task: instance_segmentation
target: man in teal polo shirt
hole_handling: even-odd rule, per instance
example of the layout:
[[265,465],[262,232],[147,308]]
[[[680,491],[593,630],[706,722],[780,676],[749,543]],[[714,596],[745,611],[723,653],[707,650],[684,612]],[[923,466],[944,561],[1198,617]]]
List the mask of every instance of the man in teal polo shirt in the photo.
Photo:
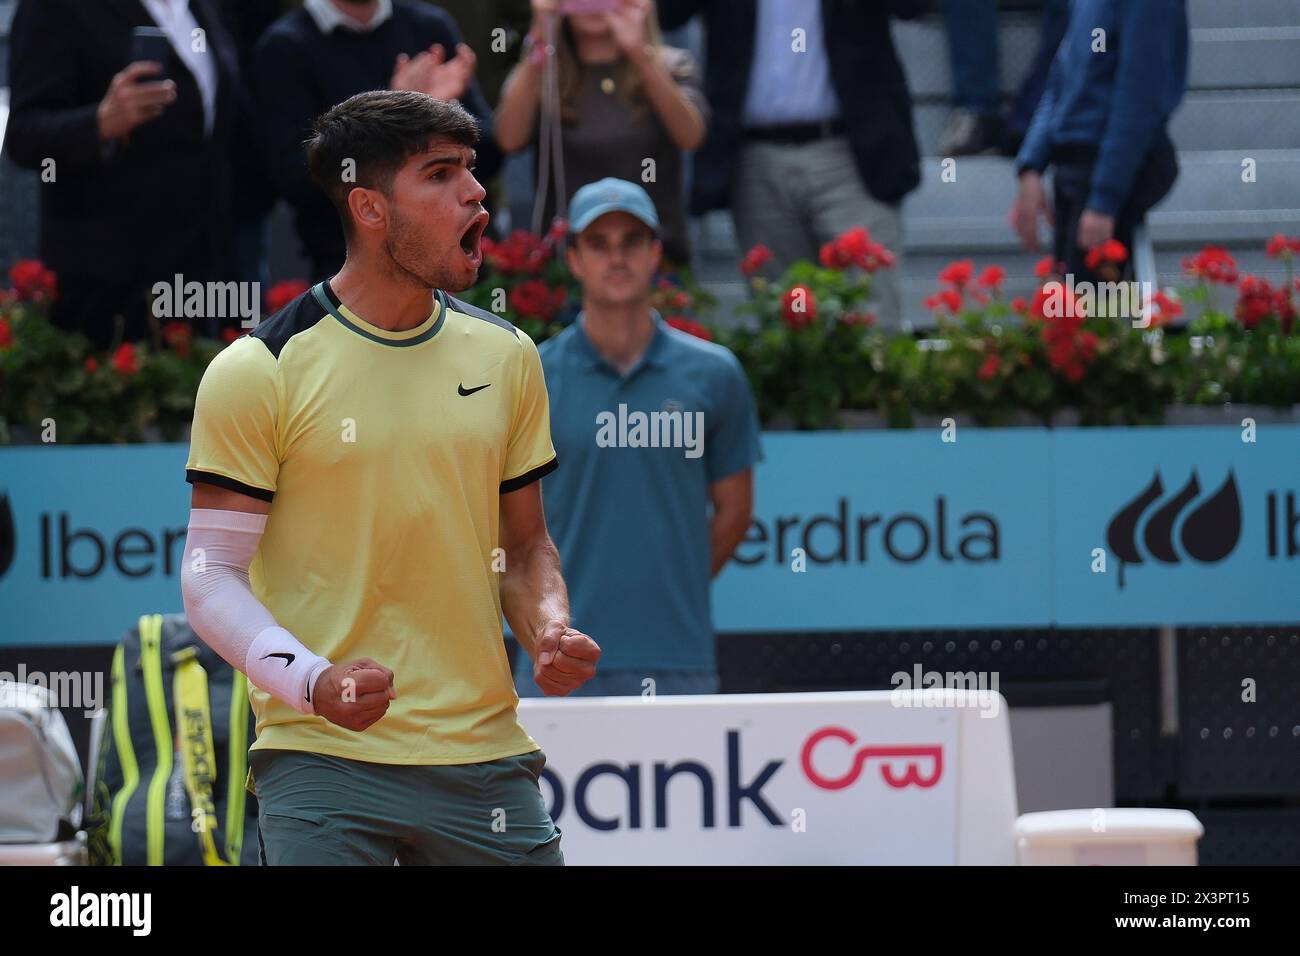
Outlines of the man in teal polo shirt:
[[[603,636],[601,670],[570,696],[713,693],[718,686],[709,598],[709,580],[723,568],[748,528],[752,507],[752,466],[761,459],[757,412],[743,369],[730,350],[669,327],[650,305],[651,287],[660,262],[659,221],[649,194],[638,184],[610,178],[583,186],[570,203],[569,268],[583,284],[583,311],[569,329],[539,347],[550,400],[552,438],[561,467],[543,480],[543,501],[548,527],[562,557],[574,626]],[[526,653],[519,651],[514,679],[520,697],[540,697]]]

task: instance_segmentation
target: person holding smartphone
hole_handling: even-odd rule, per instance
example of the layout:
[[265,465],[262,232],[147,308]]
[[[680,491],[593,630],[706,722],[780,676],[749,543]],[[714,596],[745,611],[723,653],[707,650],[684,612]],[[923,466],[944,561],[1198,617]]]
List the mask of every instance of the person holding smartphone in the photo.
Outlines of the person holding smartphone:
[[[669,269],[690,262],[683,191],[682,151],[698,149],[705,136],[710,112],[693,58],[684,50],[663,46],[653,0],[532,0],[533,22],[519,63],[507,80],[495,116],[498,143],[505,152],[517,152],[537,141],[547,52],[546,29],[548,19],[559,18],[554,53],[558,60],[563,175],[567,201],[585,184],[608,176],[642,184],[659,210],[665,262]],[[549,201],[543,218],[548,222],[553,218],[554,202]]]
[[280,18],[263,34],[253,53],[253,81],[266,160],[276,192],[293,210],[294,228],[314,282],[327,277],[342,267],[346,252],[345,228],[333,206],[311,180],[303,146],[315,118],[357,93],[383,89],[422,92],[441,100],[459,102],[474,116],[481,132],[477,154],[477,176],[489,182],[501,163],[491,127],[491,110],[475,78],[478,56],[464,41],[456,21],[437,5],[406,0],[308,0]]
[[[222,26],[216,0],[21,0],[12,22],[10,70],[11,108],[4,149],[17,165],[40,171],[40,257],[58,276],[59,292],[51,314],[56,326],[85,334],[96,348],[108,347],[116,337],[115,317],[123,319],[123,341],[134,341],[150,335],[152,286],[181,274],[185,281],[224,281],[234,278],[230,222],[230,168],[238,68],[233,43]],[[199,333],[217,335],[217,324],[237,324],[237,318],[208,317]]]

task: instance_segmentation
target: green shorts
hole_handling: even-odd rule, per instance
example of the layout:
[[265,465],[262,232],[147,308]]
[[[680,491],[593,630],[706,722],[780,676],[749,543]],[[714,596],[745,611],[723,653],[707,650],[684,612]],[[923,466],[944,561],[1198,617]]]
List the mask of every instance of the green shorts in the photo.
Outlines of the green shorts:
[[460,765],[392,765],[363,762],[309,752],[264,749],[249,751],[249,765],[259,806],[259,838],[262,865],[469,865],[563,865],[559,830],[551,819],[537,783],[546,760],[542,750],[483,763]]

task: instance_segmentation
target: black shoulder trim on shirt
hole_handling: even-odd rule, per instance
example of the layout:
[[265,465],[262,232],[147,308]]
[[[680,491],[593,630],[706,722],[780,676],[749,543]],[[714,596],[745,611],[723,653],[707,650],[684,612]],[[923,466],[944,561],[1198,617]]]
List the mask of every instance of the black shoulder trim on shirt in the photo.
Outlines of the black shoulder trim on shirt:
[[297,297],[276,313],[257,325],[250,335],[263,341],[270,352],[278,359],[282,350],[292,336],[308,330],[328,315],[309,290]]
[[447,294],[439,289],[439,295],[443,296],[446,304],[455,311],[459,312],[468,316],[480,319],[509,331],[518,338],[518,330],[508,321],[495,314],[472,305]]
[[506,494],[521,489],[555,471],[558,466],[558,459],[554,457],[551,460],[521,475],[503,482],[500,485],[499,494]]
[[200,483],[209,484],[246,495],[262,501],[271,502],[274,496],[274,492],[252,486],[228,477],[218,474],[190,469],[186,469],[186,481],[191,484]]

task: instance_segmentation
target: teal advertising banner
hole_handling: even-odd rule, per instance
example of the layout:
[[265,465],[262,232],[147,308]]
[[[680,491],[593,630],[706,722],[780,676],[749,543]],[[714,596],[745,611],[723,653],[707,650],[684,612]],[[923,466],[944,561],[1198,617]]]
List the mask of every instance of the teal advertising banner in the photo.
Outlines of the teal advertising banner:
[[[805,631],[854,629],[1293,623],[1300,621],[1300,425],[1262,425],[1255,434],[1223,426],[1128,429],[962,429],[945,442],[940,430],[765,433],[765,461],[756,471],[755,518],[733,561],[714,583],[714,621],[719,631]],[[191,490],[183,481],[187,445],[0,448],[0,646],[113,644],[141,613],[181,611],[179,584]]]
[[1253,432],[1231,427],[1065,430],[1054,435],[1054,622],[1061,625],[1295,623],[1300,615],[1300,427],[1266,425]]
[[763,436],[765,460],[756,473],[755,516],[748,535],[714,586],[714,618],[718,629],[743,631],[1039,625],[1051,619],[1051,434],[1043,429],[963,430],[947,443],[938,431],[768,433]]

